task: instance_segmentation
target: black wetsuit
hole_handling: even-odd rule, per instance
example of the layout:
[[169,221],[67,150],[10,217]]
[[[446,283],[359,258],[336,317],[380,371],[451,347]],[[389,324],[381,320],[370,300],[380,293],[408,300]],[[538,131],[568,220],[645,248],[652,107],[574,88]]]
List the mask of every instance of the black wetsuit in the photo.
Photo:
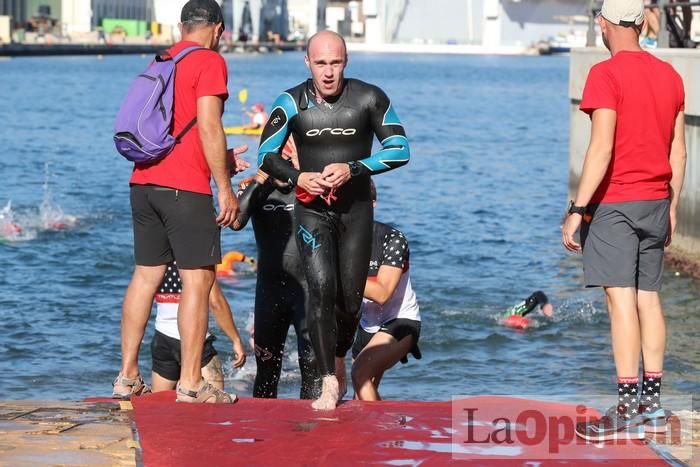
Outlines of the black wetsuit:
[[284,347],[290,324],[293,324],[296,332],[301,381],[300,398],[305,399],[317,398],[320,393],[320,378],[306,323],[305,308],[305,278],[293,232],[293,215],[294,196],[293,192],[282,193],[274,188],[271,181],[260,186],[252,181],[243,193],[239,192],[241,211],[239,218],[252,218],[258,253],[258,267],[254,319],[254,334],[257,369],[253,392],[253,397],[276,398],[282,366]]
[[[295,206],[295,231],[308,285],[307,316],[310,334],[322,376],[334,374],[334,356],[344,356],[352,345],[367,276],[372,237],[373,211],[370,195],[370,175],[381,173],[406,164],[410,156],[404,130],[387,96],[378,87],[353,79],[345,79],[341,95],[317,104],[310,79],[278,96],[262,134],[258,162],[264,172],[295,186],[300,172],[321,172],[331,163],[355,162],[356,174],[335,193],[338,199],[329,205],[319,197],[306,203],[297,199]],[[281,150],[290,134],[294,136],[301,170],[296,170],[280,157]],[[370,155],[375,134],[384,148]]]
[[548,297],[541,291],[536,291],[523,301],[509,308],[503,317],[506,318],[513,315],[525,316],[533,311],[538,304],[541,307],[548,303]]

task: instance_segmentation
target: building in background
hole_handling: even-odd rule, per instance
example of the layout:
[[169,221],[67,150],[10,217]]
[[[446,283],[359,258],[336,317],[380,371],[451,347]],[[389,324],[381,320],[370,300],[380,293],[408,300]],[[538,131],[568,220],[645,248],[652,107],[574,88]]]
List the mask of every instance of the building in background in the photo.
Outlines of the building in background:
[[101,25],[105,19],[111,19],[130,20],[150,22],[154,22],[154,0],[92,0],[92,26],[96,27]]
[[421,44],[461,44],[488,47],[526,47],[553,37],[565,37],[584,44],[589,0],[439,0],[421,1],[399,0],[364,0],[362,4],[365,18],[365,38],[367,43],[374,44],[408,43]]
[[289,24],[289,34],[288,39],[293,40],[304,40],[321,30],[326,28],[326,15],[328,2],[325,0],[287,0],[289,16],[288,20]]
[[[118,27],[127,35],[135,35],[142,36],[151,30],[151,24],[154,20],[154,0],[61,0],[60,17],[63,27],[63,31],[65,35],[85,34],[93,32],[99,27],[104,29],[107,34]],[[38,0],[39,4],[44,0]]]
[[0,0],[0,15],[10,17],[10,21],[14,28],[26,21],[28,17],[27,6],[27,0]]

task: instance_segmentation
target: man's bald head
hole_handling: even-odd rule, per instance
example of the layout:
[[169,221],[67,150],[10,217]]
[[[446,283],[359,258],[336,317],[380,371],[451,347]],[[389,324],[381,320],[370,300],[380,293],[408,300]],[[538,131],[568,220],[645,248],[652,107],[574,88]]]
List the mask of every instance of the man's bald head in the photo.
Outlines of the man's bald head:
[[347,47],[344,38],[335,32],[328,30],[323,30],[313,35],[307,42],[307,56],[315,55],[318,51],[330,48],[341,47],[343,55],[347,61]]
[[347,63],[347,53],[344,40],[339,34],[326,30],[313,35],[308,41],[305,62],[311,73],[317,98],[324,98],[340,95],[344,81],[343,73]]

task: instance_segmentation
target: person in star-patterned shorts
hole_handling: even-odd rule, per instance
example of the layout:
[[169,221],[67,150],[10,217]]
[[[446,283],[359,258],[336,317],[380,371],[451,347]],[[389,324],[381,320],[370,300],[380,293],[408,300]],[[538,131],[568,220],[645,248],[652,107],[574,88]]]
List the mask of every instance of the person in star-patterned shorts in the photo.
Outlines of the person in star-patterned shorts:
[[[172,262],[167,265],[165,275],[156,293],[155,300],[157,313],[156,317],[155,332],[151,343],[153,392],[165,391],[174,389],[179,378],[181,367],[181,345],[177,319],[182,290],[182,284],[176,263]],[[235,324],[231,309],[217,281],[215,281],[209,296],[209,306],[218,326],[231,341],[233,353],[232,366],[238,369],[245,364],[246,356],[241,339]],[[213,386],[221,390],[224,390],[224,376],[221,362],[213,345],[215,336],[207,332],[203,347],[201,364],[203,377]]]

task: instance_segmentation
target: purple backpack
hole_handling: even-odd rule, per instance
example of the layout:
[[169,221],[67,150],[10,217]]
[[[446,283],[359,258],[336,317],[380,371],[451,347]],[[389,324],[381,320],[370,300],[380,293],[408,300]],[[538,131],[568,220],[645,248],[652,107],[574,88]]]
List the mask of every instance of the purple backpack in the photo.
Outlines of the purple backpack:
[[196,123],[196,117],[176,136],[170,135],[173,116],[174,84],[176,64],[190,53],[205,47],[192,46],[184,49],[172,58],[166,54],[156,56],[154,61],[143,74],[138,76],[129,89],[116,117],[114,140],[118,152],[128,160],[138,164],[147,164],[155,162],[169,154],[180,140]]

